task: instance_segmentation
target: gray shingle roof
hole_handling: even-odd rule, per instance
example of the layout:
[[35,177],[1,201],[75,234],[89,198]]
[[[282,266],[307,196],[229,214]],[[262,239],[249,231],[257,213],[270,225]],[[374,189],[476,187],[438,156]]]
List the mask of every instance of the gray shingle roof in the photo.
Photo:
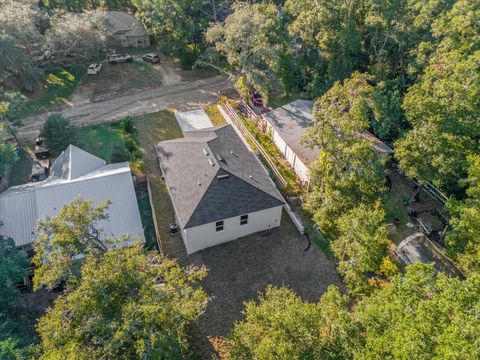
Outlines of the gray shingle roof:
[[106,18],[111,30],[114,34],[123,33],[127,36],[142,36],[147,34],[147,33],[143,25],[132,15],[124,12],[116,11],[106,11]]
[[181,228],[187,228],[282,205],[284,200],[266,171],[256,158],[245,146],[232,127],[228,126],[198,130],[185,133],[185,138],[161,142],[156,145],[160,163]]
[[[300,159],[308,166],[317,158],[321,151],[318,147],[311,148],[301,143],[302,138],[309,125],[313,119],[313,108],[314,102],[307,100],[296,100],[292,102],[262,115],[272,126],[278,132],[280,136]],[[360,136],[371,142],[377,150],[384,153],[393,153],[393,150],[372,134],[367,131]]]

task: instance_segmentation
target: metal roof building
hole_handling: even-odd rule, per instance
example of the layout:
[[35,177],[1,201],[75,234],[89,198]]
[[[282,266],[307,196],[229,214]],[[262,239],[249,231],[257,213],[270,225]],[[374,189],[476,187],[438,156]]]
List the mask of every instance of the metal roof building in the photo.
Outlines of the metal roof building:
[[13,238],[17,246],[25,246],[31,244],[35,238],[35,228],[37,220],[44,217],[57,215],[63,206],[78,198],[93,200],[95,206],[107,200],[111,200],[111,204],[107,211],[109,218],[100,223],[106,237],[118,237],[122,235],[128,235],[132,241],[138,238],[145,239],[129,164],[125,162],[106,165],[105,161],[74,146],[70,145],[57,159],[52,166],[50,175],[46,180],[12,187],[0,194],[0,234]]

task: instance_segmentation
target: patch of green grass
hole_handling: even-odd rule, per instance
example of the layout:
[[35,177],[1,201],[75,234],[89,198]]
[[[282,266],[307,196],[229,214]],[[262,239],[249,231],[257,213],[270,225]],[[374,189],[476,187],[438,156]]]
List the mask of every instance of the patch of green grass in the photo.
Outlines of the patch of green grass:
[[287,188],[284,190],[288,193],[292,195],[298,195],[301,191],[299,181],[294,171],[282,156],[279,150],[271,140],[268,134],[262,133],[256,124],[251,120],[247,119],[240,114],[239,115],[244,124],[250,132],[265,150],[281,174],[287,182]]
[[68,67],[50,72],[46,75],[43,86],[42,93],[38,98],[29,101],[26,105],[25,111],[21,115],[26,116],[47,111],[53,107],[66,103],[68,99],[72,94],[80,81],[86,73],[86,68],[83,66],[77,66],[75,67]]
[[219,126],[226,125],[228,124],[223,116],[218,109],[216,104],[210,104],[212,105],[208,105],[204,106],[204,109],[211,121],[214,126]]
[[[135,125],[138,135],[140,149],[145,164],[146,172],[149,178],[156,218],[161,238],[168,238],[172,236],[169,233],[169,224],[175,222],[175,216],[172,204],[164,181],[159,166],[156,151],[154,145],[158,142],[183,137],[183,134],[178,124],[172,111],[166,110],[160,112],[144,115],[134,118]],[[167,253],[169,249],[164,249]]]
[[289,94],[275,94],[270,96],[268,106],[274,108],[280,107],[293,101],[304,97],[305,96],[301,93],[293,93]]
[[121,132],[117,125],[94,125],[76,129],[77,133],[82,144],[82,148],[86,151],[105,160],[109,163],[111,162],[111,156],[115,145],[123,142]]
[[146,242],[146,247],[151,250],[158,249],[158,247],[156,239],[154,226],[152,218],[152,211],[149,200],[148,193],[146,185],[142,186],[136,186],[135,189],[140,213]]

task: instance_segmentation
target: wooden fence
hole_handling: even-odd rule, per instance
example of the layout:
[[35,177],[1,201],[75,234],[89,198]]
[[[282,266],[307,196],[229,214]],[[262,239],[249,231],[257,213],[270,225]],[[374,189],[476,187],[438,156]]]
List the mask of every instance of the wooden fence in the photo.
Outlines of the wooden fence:
[[245,137],[249,139],[253,143],[260,153],[266,162],[273,173],[280,183],[282,187],[286,187],[288,183],[287,182],[263,147],[255,138],[246,127],[234,108],[230,104],[226,103],[224,106],[226,112]]

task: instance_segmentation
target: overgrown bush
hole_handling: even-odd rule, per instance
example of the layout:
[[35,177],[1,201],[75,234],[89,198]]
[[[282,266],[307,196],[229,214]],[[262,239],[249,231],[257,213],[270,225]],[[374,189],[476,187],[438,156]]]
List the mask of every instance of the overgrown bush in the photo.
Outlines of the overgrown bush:
[[131,117],[127,117],[120,121],[120,126],[122,130],[126,133],[131,134],[135,134],[136,132],[133,119]]
[[111,162],[114,163],[119,162],[130,161],[132,157],[131,153],[129,151],[125,146],[124,144],[120,143],[116,144],[112,152],[111,158]]

